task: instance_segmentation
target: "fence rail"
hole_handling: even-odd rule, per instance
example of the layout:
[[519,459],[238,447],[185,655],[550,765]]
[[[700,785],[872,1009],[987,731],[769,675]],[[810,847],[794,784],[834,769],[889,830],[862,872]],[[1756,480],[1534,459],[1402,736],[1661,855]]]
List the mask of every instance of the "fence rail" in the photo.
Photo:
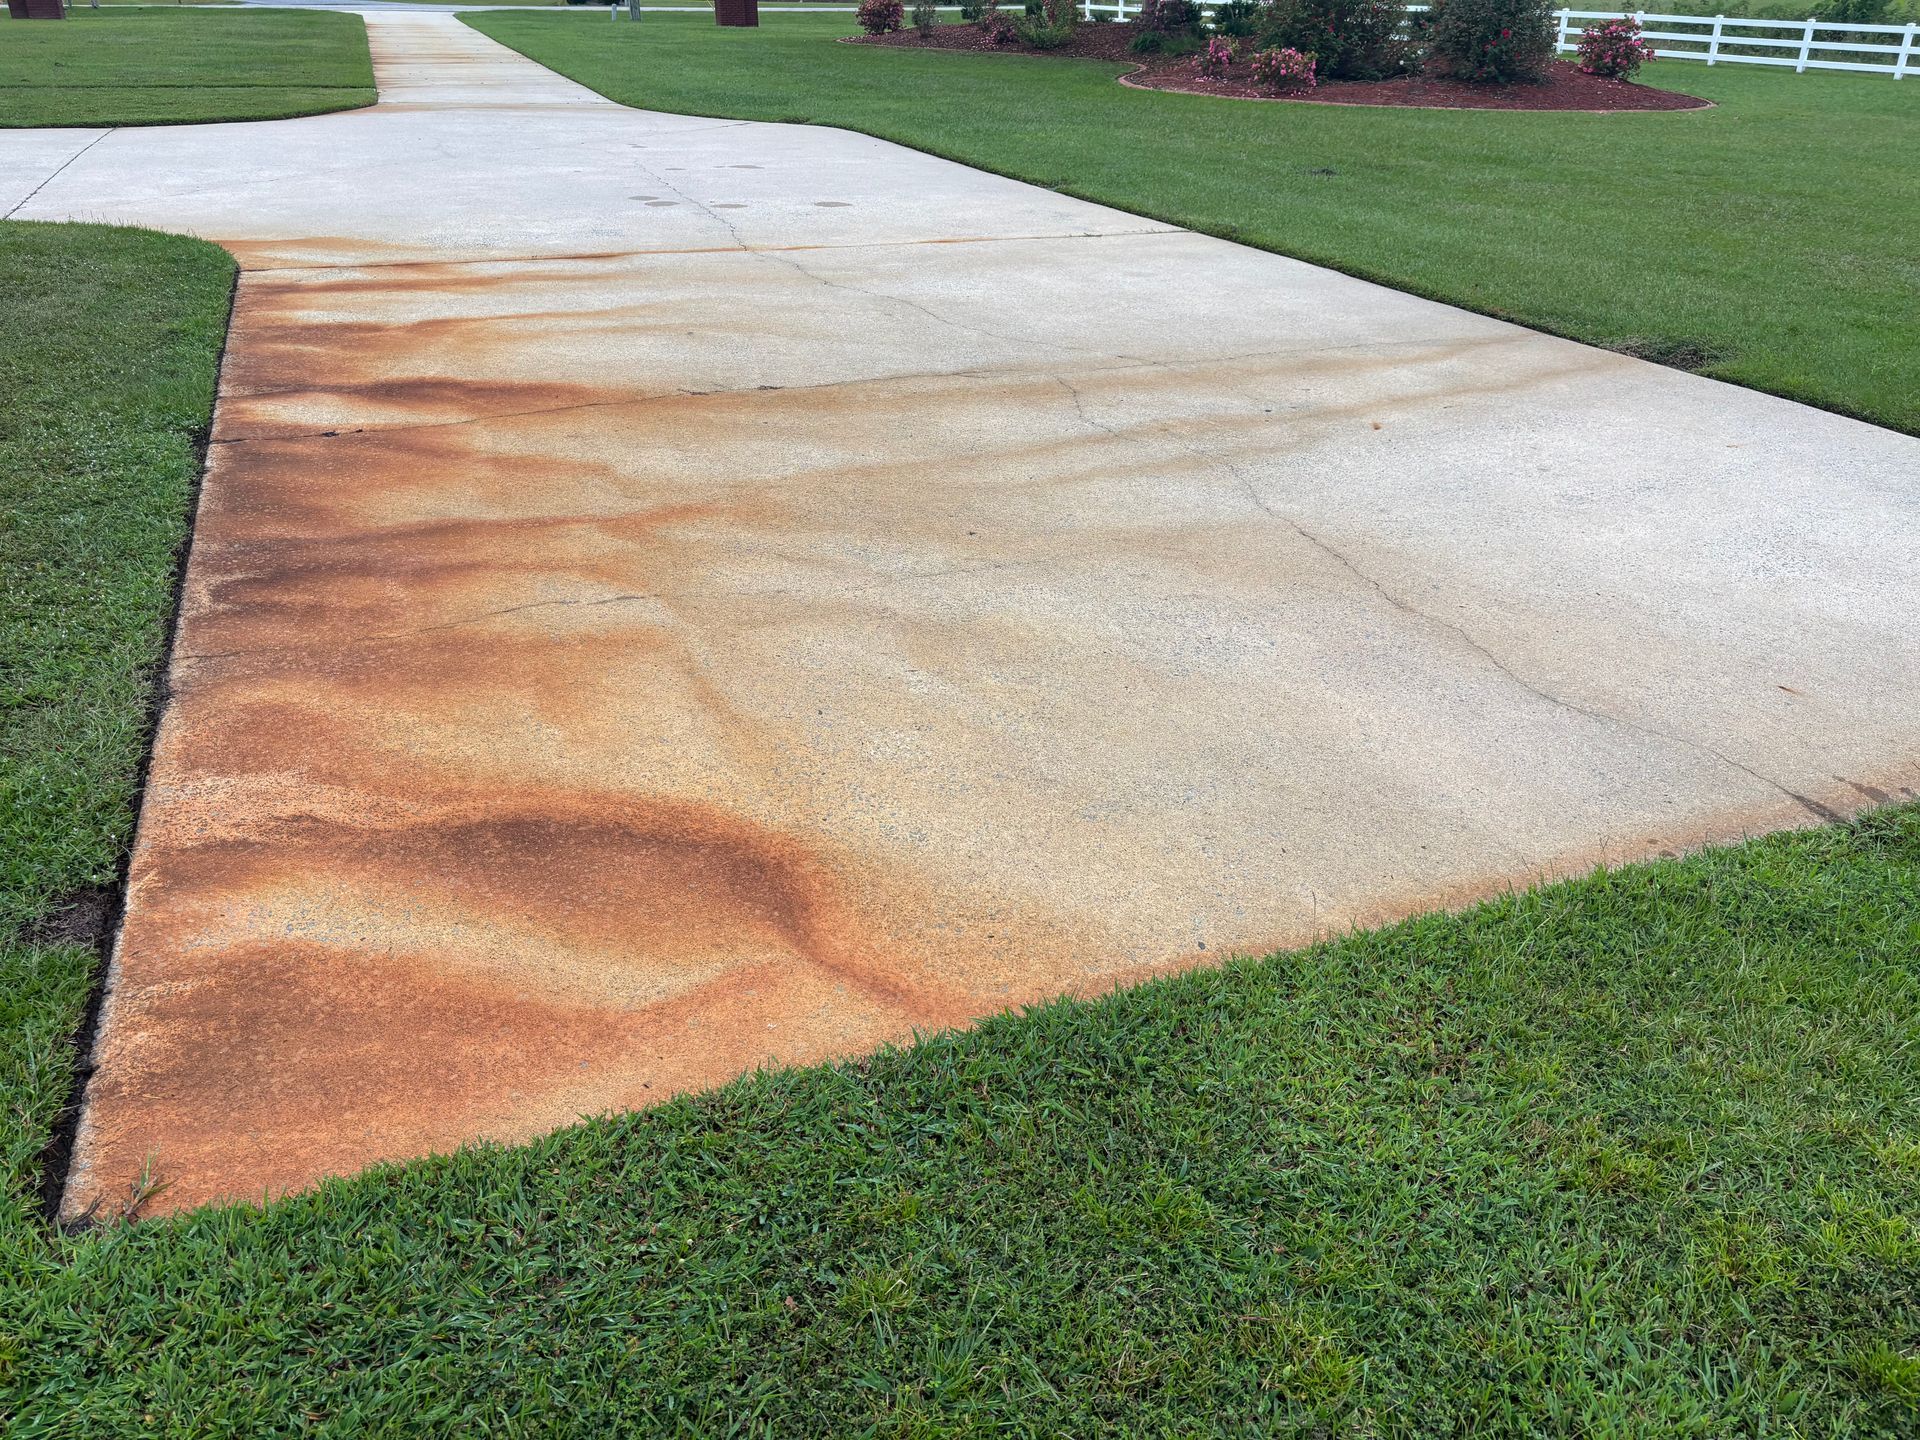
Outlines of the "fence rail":
[[[1644,38],[1654,44],[1657,57],[1703,61],[1708,64],[1748,64],[1790,68],[1797,73],[1822,70],[1891,75],[1895,80],[1920,71],[1920,23],[1880,25],[1840,21],[1752,19],[1720,15],[1708,17],[1642,12],[1556,10],[1556,52],[1576,51],[1580,32],[1589,22],[1633,17],[1642,23]],[[1124,21],[1139,14],[1139,0],[1081,0],[1088,19],[1100,13]],[[1408,12],[1425,11],[1426,5],[1411,5]]]

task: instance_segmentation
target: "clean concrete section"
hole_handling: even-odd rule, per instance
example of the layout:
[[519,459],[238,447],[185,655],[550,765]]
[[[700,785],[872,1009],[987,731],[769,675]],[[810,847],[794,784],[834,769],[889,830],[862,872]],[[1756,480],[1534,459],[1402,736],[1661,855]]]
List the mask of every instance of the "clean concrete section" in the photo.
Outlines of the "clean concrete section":
[[373,16],[379,107],[282,123],[113,131],[77,157],[73,135],[0,134],[0,193],[31,197],[21,215],[143,223],[217,238],[245,263],[173,668],[67,1209],[120,1190],[151,1156],[171,1206],[279,1191],[379,1159],[521,1136],[782,1061],[842,1055],[1030,1000],[1279,945],[1565,872],[1838,813],[1920,784],[1920,441],[1498,323],[841,132],[634,113],[597,98],[441,16]]

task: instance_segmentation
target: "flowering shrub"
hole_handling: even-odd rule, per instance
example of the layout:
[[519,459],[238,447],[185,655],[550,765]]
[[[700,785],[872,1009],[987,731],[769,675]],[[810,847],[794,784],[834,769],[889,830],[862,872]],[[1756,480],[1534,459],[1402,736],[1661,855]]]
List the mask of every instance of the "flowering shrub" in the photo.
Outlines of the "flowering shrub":
[[1033,49],[1046,50],[1056,49],[1067,43],[1075,33],[1080,19],[1079,0],[1029,0],[1025,15],[1013,18],[1014,31],[1021,43]]
[[1226,76],[1235,58],[1233,40],[1217,35],[1209,39],[1205,51],[1195,58],[1195,67],[1201,75],[1219,78]]
[[1193,0],[1143,0],[1138,13],[1137,22],[1141,29],[1162,34],[1171,34],[1199,26],[1201,19],[1200,6]]
[[1201,48],[1202,25],[1200,8],[1195,0],[1143,0],[1129,49],[1137,53],[1154,53],[1171,55],[1192,54]]
[[1555,22],[1550,0],[1435,0],[1428,16],[1431,50],[1454,78],[1478,82],[1532,81],[1544,78],[1555,47]]
[[1288,49],[1316,57],[1318,72],[1330,79],[1377,80],[1416,69],[1417,48],[1400,33],[1408,14],[1400,0],[1271,0],[1258,29],[1258,47],[1263,50]]
[[1216,0],[1211,17],[1211,28],[1214,33],[1237,37],[1251,36],[1255,32],[1261,9],[1257,0]]
[[986,9],[977,23],[980,30],[990,43],[997,46],[1012,44],[1017,37],[1017,31],[1013,19],[993,6]]
[[1290,48],[1283,47],[1258,51],[1250,61],[1255,82],[1277,90],[1296,85],[1309,89],[1314,88],[1317,82],[1315,57]]
[[1587,74],[1611,78],[1630,79],[1645,60],[1654,58],[1655,47],[1640,36],[1642,28],[1638,20],[1630,16],[1596,23],[1583,30],[1577,49],[1579,68]]
[[898,31],[902,26],[904,14],[903,0],[861,0],[856,16],[857,24],[871,35],[879,35]]

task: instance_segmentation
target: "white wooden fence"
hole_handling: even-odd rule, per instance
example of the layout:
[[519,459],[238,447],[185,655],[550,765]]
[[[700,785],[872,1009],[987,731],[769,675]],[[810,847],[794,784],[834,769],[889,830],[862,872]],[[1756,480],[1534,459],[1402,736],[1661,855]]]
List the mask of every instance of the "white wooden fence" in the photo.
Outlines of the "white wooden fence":
[[[1630,16],[1642,22],[1643,37],[1655,45],[1658,57],[1702,60],[1709,64],[1750,64],[1792,68],[1797,74],[1816,69],[1889,75],[1896,79],[1920,72],[1920,24],[1880,25],[1818,20],[1775,20],[1561,9],[1557,13],[1556,51],[1576,51],[1581,30],[1591,22]],[[1088,19],[1098,12],[1123,21],[1139,14],[1139,0],[1081,0]],[[1411,5],[1409,11],[1424,11],[1427,6]]]
[[1886,74],[1898,79],[1920,68],[1920,25],[1872,25],[1848,22],[1772,20],[1649,14],[1642,12],[1588,12],[1564,10],[1558,12],[1557,50],[1574,50],[1585,23],[1631,13],[1643,23],[1643,38],[1654,43],[1659,57],[1704,60],[1707,64],[1730,63],[1791,67],[1799,74],[1811,69]]

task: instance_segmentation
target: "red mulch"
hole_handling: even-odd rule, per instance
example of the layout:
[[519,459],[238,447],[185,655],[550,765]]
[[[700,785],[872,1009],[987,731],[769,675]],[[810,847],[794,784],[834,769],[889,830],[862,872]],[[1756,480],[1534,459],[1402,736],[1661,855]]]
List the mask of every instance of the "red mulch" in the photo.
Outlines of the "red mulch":
[[1277,99],[1353,105],[1407,106],[1437,108],[1554,111],[1667,111],[1705,108],[1711,102],[1622,80],[1586,75],[1573,62],[1552,60],[1547,79],[1539,83],[1477,84],[1434,75],[1409,76],[1379,81],[1327,81],[1311,89],[1292,89],[1278,92],[1257,85],[1246,62],[1235,64],[1225,78],[1202,77],[1190,59],[1148,69],[1123,78],[1123,83],[1143,88],[1244,98]]
[[1138,88],[1238,98],[1342,104],[1468,109],[1588,111],[1671,111],[1704,108],[1711,102],[1630,82],[1587,75],[1570,61],[1553,60],[1545,82],[1507,85],[1471,83],[1429,74],[1373,82],[1328,80],[1315,88],[1275,91],[1255,84],[1246,61],[1237,62],[1225,78],[1202,77],[1192,56],[1169,59],[1132,53],[1128,48],[1137,27],[1130,23],[1082,23],[1067,44],[1053,51],[1025,51],[1015,42],[996,47],[973,25],[941,25],[926,39],[911,27],[878,37],[855,37],[847,43],[997,53],[1017,53],[1130,62],[1140,67],[1120,82]]
[[[851,37],[847,43],[905,47],[1125,61],[1141,64],[1156,57],[1134,55],[1127,49],[1137,30],[1135,23],[1082,23],[1065,45],[1050,51],[1027,51],[1015,40],[1000,46],[993,45],[975,24],[941,24],[924,40],[910,24],[898,31],[887,35]],[[1185,60],[1167,63],[1185,66]]]

